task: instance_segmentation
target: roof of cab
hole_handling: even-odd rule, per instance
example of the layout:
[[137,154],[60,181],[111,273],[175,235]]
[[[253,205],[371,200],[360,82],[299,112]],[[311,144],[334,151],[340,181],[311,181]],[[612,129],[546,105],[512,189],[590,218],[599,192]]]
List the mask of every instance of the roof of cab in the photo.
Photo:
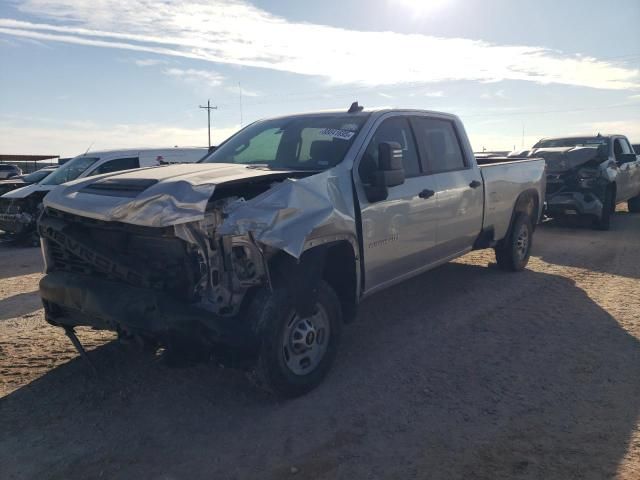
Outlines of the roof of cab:
[[118,149],[109,149],[105,150],[89,151],[76,156],[80,157],[84,156],[89,157],[111,155],[122,155],[148,153],[163,152],[161,153],[188,151],[202,150],[204,152],[208,151],[207,147],[170,147],[166,148],[140,148]]

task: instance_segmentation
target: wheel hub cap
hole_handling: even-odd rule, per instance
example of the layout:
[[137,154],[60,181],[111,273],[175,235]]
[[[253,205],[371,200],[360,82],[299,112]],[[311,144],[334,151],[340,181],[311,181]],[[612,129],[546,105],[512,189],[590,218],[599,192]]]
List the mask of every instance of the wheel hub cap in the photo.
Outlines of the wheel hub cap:
[[523,225],[520,230],[516,243],[516,249],[518,254],[520,258],[524,258],[527,254],[529,245],[529,233],[527,228]]
[[284,362],[291,372],[297,375],[304,375],[313,371],[323,359],[327,349],[330,332],[328,317],[322,306],[318,304],[317,311],[313,316],[302,318],[297,314],[293,314],[284,331],[282,353]]

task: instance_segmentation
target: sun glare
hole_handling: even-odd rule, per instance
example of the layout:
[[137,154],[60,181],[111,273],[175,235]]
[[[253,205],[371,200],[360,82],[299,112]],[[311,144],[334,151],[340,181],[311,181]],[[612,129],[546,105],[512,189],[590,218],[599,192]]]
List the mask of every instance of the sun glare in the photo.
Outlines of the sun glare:
[[391,0],[391,4],[397,5],[408,10],[416,16],[424,16],[443,9],[450,5],[453,0]]

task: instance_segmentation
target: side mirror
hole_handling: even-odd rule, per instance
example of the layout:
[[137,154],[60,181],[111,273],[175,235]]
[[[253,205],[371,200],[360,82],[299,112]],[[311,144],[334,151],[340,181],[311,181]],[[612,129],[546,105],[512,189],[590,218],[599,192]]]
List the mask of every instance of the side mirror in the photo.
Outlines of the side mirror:
[[620,154],[616,156],[617,163],[619,164],[623,164],[627,163],[634,162],[637,160],[637,156],[634,154]]
[[403,155],[401,145],[396,142],[381,142],[378,146],[378,162],[377,169],[371,175],[371,184],[365,186],[366,195],[368,200],[372,202],[383,200],[388,197],[388,188],[403,184],[405,180],[405,174],[403,166]]

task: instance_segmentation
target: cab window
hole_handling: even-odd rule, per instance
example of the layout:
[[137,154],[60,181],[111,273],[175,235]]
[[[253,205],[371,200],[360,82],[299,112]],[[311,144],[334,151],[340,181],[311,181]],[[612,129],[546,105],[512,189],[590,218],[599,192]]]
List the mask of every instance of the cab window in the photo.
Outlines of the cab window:
[[614,143],[614,152],[616,156],[618,156],[622,154],[629,154],[633,153],[633,151],[630,146],[626,140],[626,139],[617,138]]
[[421,175],[417,151],[412,132],[407,119],[403,117],[393,117],[383,121],[377,129],[367,147],[360,163],[359,170],[359,176],[364,183],[371,183],[370,179],[373,174],[378,168],[378,145],[383,142],[397,142],[401,146],[403,154],[403,165],[406,177],[413,177]]
[[106,162],[95,169],[90,175],[95,175],[114,172],[119,171],[139,168],[139,161],[137,157],[130,157],[128,158],[122,158],[116,159]]
[[416,117],[412,119],[415,128],[417,140],[424,155],[426,163],[425,169],[431,173],[436,173],[459,170],[467,168],[464,157],[454,125],[451,121],[436,118]]

